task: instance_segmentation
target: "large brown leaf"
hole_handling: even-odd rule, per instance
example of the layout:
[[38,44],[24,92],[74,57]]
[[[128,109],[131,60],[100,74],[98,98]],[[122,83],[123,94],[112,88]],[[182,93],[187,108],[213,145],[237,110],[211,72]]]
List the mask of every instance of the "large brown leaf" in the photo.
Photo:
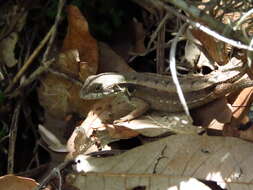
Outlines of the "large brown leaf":
[[188,189],[208,189],[189,182],[194,178],[216,183],[223,189],[233,190],[244,189],[252,189],[253,184],[252,181],[253,172],[252,161],[252,143],[247,142],[242,140],[230,137],[214,137],[191,135],[174,135],[154,142],[143,145],[128,151],[120,155],[103,158],[97,158],[81,155],[76,158],[77,163],[76,168],[79,171],[85,171],[75,177],[74,185],[81,190],[88,189],[136,189],[141,186],[141,189],[147,189],[151,190],[156,189]]
[[[90,35],[88,28],[88,24],[85,18],[77,7],[71,5],[67,7],[68,19],[69,24],[67,33],[63,43],[62,51],[63,52],[59,54],[58,59],[52,66],[60,72],[64,73],[69,77],[83,81],[89,76],[97,72],[98,64],[98,49],[96,40]],[[85,115],[89,112],[90,106],[94,101],[85,101],[80,99],[79,95],[80,87],[69,80],[62,77],[56,76],[55,74],[49,73],[41,81],[42,84],[38,91],[39,93],[40,102],[47,112],[52,115],[58,118],[64,118],[66,113],[75,112]]]
[[78,64],[69,63],[68,65],[60,65],[62,70],[76,74],[83,81],[89,76],[97,72],[98,64],[98,50],[97,41],[90,35],[89,31],[89,27],[87,21],[80,11],[76,6],[70,5],[67,7],[68,19],[68,30],[63,43],[62,52],[65,52],[69,50],[77,49],[79,54],[80,60]]

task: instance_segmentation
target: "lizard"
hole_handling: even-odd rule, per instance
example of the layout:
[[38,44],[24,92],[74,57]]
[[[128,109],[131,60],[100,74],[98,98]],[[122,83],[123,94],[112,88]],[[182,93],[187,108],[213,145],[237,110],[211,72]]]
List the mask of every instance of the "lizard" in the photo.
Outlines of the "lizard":
[[[153,73],[147,73],[130,72],[126,73],[102,73],[97,75],[93,75],[87,78],[80,92],[80,97],[84,99],[99,99],[108,96],[116,95],[128,97],[130,91],[130,97],[134,97],[143,100],[143,106],[140,106],[126,116],[119,119],[119,121],[125,121],[134,119],[151,107],[151,109],[168,112],[182,112],[183,110],[177,94],[176,89],[170,77]],[[237,67],[234,67],[230,65],[216,71],[214,71],[205,76],[187,76],[179,78],[184,95],[189,109],[197,108],[227,94],[232,91],[240,90],[249,86],[253,86],[253,82],[247,76],[245,68],[241,66]]]

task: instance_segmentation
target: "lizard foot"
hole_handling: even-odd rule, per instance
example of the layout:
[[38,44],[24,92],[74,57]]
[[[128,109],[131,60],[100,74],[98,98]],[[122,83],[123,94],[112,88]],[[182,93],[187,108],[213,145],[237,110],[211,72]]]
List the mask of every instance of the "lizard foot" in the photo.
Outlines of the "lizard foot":
[[118,124],[124,122],[128,122],[134,119],[135,118],[132,118],[128,117],[130,118],[124,117],[121,118],[117,120],[115,120],[114,119],[113,124]]
[[143,100],[138,98],[132,97],[131,100],[131,106],[132,104],[135,108],[135,109],[131,111],[131,112],[124,116],[113,122],[115,124],[117,123],[128,122],[142,115],[149,109],[149,104],[144,101]]

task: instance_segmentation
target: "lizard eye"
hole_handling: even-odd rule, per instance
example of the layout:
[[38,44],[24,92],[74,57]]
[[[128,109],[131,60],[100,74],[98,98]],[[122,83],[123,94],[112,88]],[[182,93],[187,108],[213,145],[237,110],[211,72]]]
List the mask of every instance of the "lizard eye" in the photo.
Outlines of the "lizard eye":
[[97,85],[97,87],[96,85],[94,89],[97,93],[98,92],[102,90],[102,86],[100,85]]

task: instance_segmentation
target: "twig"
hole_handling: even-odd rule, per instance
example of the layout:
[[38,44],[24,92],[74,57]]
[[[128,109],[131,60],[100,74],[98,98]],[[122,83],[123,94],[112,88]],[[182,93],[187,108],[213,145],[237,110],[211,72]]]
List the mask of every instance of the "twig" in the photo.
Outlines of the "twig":
[[60,177],[59,178],[59,187],[57,188],[61,188],[61,178],[60,171],[65,168],[70,164],[73,164],[74,162],[74,160],[69,160],[64,162],[63,162],[56,167],[51,170],[51,171],[42,181],[36,188],[33,189],[36,190],[41,190],[50,180],[51,179],[56,176]]
[[[38,166],[40,165],[38,158],[38,149],[39,145],[38,141],[40,140],[36,140],[35,146],[33,150],[33,157],[26,168],[26,172],[31,167],[34,161],[37,161],[35,162],[37,167]],[[37,137],[36,139],[38,139]]]
[[13,97],[17,96],[19,91],[21,90],[26,86],[32,82],[39,76],[43,73],[45,72],[49,72],[60,77],[70,81],[76,85],[81,87],[84,84],[79,80],[71,77],[67,74],[62,72],[60,72],[54,69],[48,67],[54,62],[54,59],[51,59],[53,60],[49,60],[46,65],[45,63],[44,65],[39,67],[36,71],[32,73],[32,75],[19,86],[13,93],[9,94],[9,97]]
[[[201,19],[206,18],[202,21],[209,24],[208,25],[210,28],[209,28],[199,23],[195,22],[191,20],[185,16],[177,12],[172,8],[171,7],[164,4],[167,10],[172,12],[193,26],[204,32],[209,35],[214,37],[215,38],[231,45],[240,49],[244,49],[249,51],[253,51],[253,47],[248,46],[249,42],[244,36],[241,31],[238,31],[234,32],[231,27],[215,20],[199,10],[199,11],[202,16],[198,18]],[[191,9],[184,10],[190,14],[192,14]],[[222,33],[224,35],[219,34],[218,32]],[[213,27],[214,30],[209,29]],[[245,43],[247,44],[241,44],[243,43],[241,42]],[[209,19],[210,21],[207,20]],[[232,40],[235,39],[237,40]],[[235,41],[238,40],[240,41]]]
[[[62,11],[62,9],[65,3],[65,0],[59,0],[58,6],[57,13],[54,24],[49,31],[42,41],[41,41],[39,45],[25,63],[14,78],[12,82],[7,88],[5,91],[5,93],[9,92],[13,87],[22,75],[33,61],[38,54],[48,41],[49,41],[47,48],[44,54],[42,59],[42,63],[46,62],[46,61],[48,58],[48,54],[51,49],[53,42],[55,38],[58,24],[60,20],[60,16]],[[51,35],[51,39],[50,37]]]
[[[218,21],[209,15],[208,15],[203,11],[192,5],[183,0],[151,0],[149,1],[143,1],[150,6],[153,6],[159,9],[163,8],[170,12],[171,12],[192,25],[197,28],[210,35],[217,39],[229,44],[240,49],[245,49],[249,51],[253,51],[253,48],[246,45],[244,44],[249,44],[249,40],[248,39],[244,37],[243,33],[240,31],[233,31],[233,28],[230,26]],[[200,22],[208,24],[208,28],[204,26],[191,20],[185,16],[176,11],[172,8],[163,2],[165,2],[170,3],[181,9],[189,14],[194,18],[200,20]],[[235,39],[237,40],[232,40]]]
[[239,26],[243,23],[246,18],[252,14],[253,14],[253,9],[250,10],[241,17],[234,27],[234,30],[237,30]]
[[[136,58],[140,56],[145,56],[151,52],[157,49],[157,46],[156,45],[150,49],[146,50],[147,51],[141,54],[135,55],[128,60],[129,64],[131,62]],[[164,48],[167,48],[171,46],[172,40],[170,40],[164,44]],[[182,40],[181,38],[180,40]]]
[[4,141],[9,138],[9,135],[7,135],[5,136],[0,139],[0,144]]
[[170,51],[170,68],[172,79],[176,87],[178,96],[186,114],[191,122],[192,120],[192,119],[190,115],[189,109],[186,102],[183,92],[177,77],[176,64],[176,57],[175,59],[176,52],[176,48],[178,40],[180,35],[182,35],[185,30],[185,28],[189,25],[185,23],[180,29],[173,41]]
[[60,18],[63,7],[65,3],[65,0],[59,0],[57,11],[57,15],[56,15],[54,24],[53,26],[54,28],[50,39],[46,50],[43,56],[42,61],[42,62],[46,62],[47,61],[49,52],[51,51],[52,45],[55,39],[57,31],[57,27],[60,21]]
[[39,53],[49,39],[49,38],[52,33],[54,29],[54,27],[53,25],[47,34],[44,38],[40,43],[38,47],[36,48],[32,54],[25,63],[16,75],[11,83],[6,89],[4,92],[7,93],[11,90],[16,83],[22,75],[31,64],[35,58]]
[[[228,25],[224,25],[223,23],[217,21],[197,8],[193,6],[191,6],[190,5],[191,9],[189,9],[189,5],[185,2],[181,0],[178,2],[174,0],[162,0],[168,2],[169,2],[182,9],[190,14],[195,18],[202,19],[203,23],[208,23],[209,28],[199,23],[195,22],[191,20],[185,16],[179,13],[169,6],[157,0],[158,1],[154,1],[159,5],[157,6],[163,6],[166,10],[171,12],[187,22],[193,26],[197,28],[211,36],[212,36],[217,39],[229,44],[240,49],[245,49],[249,51],[253,51],[253,47],[247,46],[249,45],[242,44],[242,42],[248,44],[249,44],[248,40],[243,36],[242,32],[239,31],[233,32],[232,28]],[[224,36],[218,33],[219,32],[225,35]],[[215,29],[213,30],[209,29],[211,28]],[[236,39],[240,41],[232,40]]]
[[73,78],[62,72],[57,71],[51,68],[48,68],[48,71],[51,73],[66,79],[72,82],[78,86],[82,87],[81,86],[84,84],[82,82],[78,80]]
[[33,177],[41,175],[41,173],[45,172],[49,167],[50,165],[50,163],[45,163],[47,164],[43,164],[36,168],[29,170],[25,171],[25,172],[16,173],[14,174],[18,176],[29,177]]
[[21,83],[19,87],[14,90],[14,91],[7,95],[12,98],[18,95],[21,90],[25,87],[31,83],[36,79],[42,74],[47,71],[50,66],[55,60],[55,58],[54,58],[50,60],[49,60],[44,63],[43,62],[41,67],[40,65],[29,77],[30,78],[28,78]]
[[158,26],[151,36],[150,40],[147,46],[147,49],[150,49],[153,42],[157,36],[159,32],[165,24],[167,20],[171,14],[170,13],[166,13],[166,14],[159,24]]
[[7,173],[12,174],[14,170],[14,159],[15,147],[17,132],[18,124],[18,120],[20,112],[21,105],[21,101],[18,102],[13,115],[11,124],[10,128],[10,132],[9,136],[10,136],[9,140],[8,161]]
[[164,48],[165,40],[165,33],[166,27],[165,22],[162,27],[158,33],[157,39],[157,43],[156,58],[157,58],[156,63],[156,69],[157,73],[162,74],[164,72],[165,58],[165,51],[164,53],[165,47]]
[[[27,47],[26,48],[25,57],[24,55],[23,62],[27,60],[29,57],[29,55],[31,55],[32,48],[32,44],[33,44],[35,40],[35,36],[37,35],[38,31],[38,27],[37,25],[31,30],[33,30],[30,34],[27,30],[26,33],[27,35],[25,39],[24,45],[22,45],[23,50],[24,48],[23,46]],[[21,63],[22,57],[21,55],[24,53],[20,53],[20,58],[19,63]]]
[[[189,14],[194,18],[200,20],[200,22],[208,24],[209,27],[216,31],[220,33],[224,33],[224,35],[228,38],[236,39],[241,41],[246,44],[250,43],[245,39],[240,31],[238,31],[234,32],[231,26],[224,24],[223,23],[218,21],[211,16],[206,14],[206,13],[194,6],[183,0],[163,0],[159,1],[155,0],[150,0],[154,3],[157,3],[159,7],[160,6],[164,6],[164,8],[170,11],[173,10],[173,13],[175,13],[175,10],[174,10],[170,7],[164,3],[160,2],[162,1],[165,2],[170,3],[181,9]],[[179,14],[182,19],[183,17],[183,15]],[[187,22],[190,21],[187,17]],[[186,17],[185,16],[184,21]],[[226,33],[223,32],[226,31]]]
[[249,51],[253,51],[253,47],[251,47],[247,45],[243,44],[239,41],[236,41],[232,39],[227,38],[212,30],[205,26],[200,24],[201,23],[192,22],[194,21],[189,21],[190,24],[204,32],[213,37],[224,42],[240,49],[244,49]]
[[[253,52],[249,51],[247,53],[247,63],[249,68],[251,68],[252,68],[253,53]],[[253,38],[252,38],[249,45],[251,47],[253,47]],[[251,69],[248,70],[251,72],[251,76],[253,74],[251,70]]]

